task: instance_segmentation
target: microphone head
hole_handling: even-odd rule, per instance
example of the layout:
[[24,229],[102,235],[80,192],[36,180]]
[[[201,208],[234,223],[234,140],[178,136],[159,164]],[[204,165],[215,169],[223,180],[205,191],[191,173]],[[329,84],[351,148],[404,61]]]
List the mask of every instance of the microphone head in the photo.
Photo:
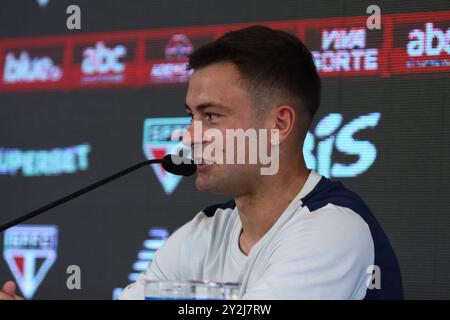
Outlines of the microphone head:
[[168,172],[174,174],[174,175],[189,176],[193,175],[196,171],[197,167],[193,160],[188,158],[183,157],[173,154],[168,154],[163,158],[161,163],[163,168]]

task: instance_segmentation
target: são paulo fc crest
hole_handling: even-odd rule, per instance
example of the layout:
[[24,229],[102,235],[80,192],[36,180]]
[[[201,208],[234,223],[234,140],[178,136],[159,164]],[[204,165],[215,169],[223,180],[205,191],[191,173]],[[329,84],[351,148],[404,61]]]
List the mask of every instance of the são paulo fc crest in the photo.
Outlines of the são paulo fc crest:
[[[143,151],[147,159],[163,158],[167,154],[178,154],[182,149],[186,148],[179,140],[173,141],[171,140],[172,134],[175,130],[180,130],[180,132],[187,130],[191,121],[191,117],[175,117],[171,118],[149,118],[144,121],[143,144]],[[166,194],[171,194],[176,188],[182,178],[181,176],[174,175],[165,171],[160,164],[155,165],[151,165]]]
[[57,258],[57,250],[58,230],[56,226],[33,225],[20,225],[12,228],[5,231],[4,240],[4,257],[24,297],[30,300]]

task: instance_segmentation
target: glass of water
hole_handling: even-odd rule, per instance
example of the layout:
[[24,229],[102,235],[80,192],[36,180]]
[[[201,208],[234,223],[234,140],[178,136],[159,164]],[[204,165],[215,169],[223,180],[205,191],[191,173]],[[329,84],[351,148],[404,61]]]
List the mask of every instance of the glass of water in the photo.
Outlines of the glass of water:
[[209,281],[170,281],[150,280],[145,283],[145,299],[148,300],[237,300],[239,297],[240,284],[236,283],[225,283]]
[[193,297],[192,287],[189,282],[169,281],[165,281],[151,280],[146,282],[145,287],[145,300],[191,300]]

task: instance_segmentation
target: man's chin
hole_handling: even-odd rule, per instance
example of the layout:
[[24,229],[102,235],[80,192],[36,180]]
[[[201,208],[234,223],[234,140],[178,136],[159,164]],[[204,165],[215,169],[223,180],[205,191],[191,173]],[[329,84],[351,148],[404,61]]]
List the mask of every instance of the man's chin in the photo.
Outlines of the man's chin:
[[225,192],[222,192],[220,187],[220,183],[214,180],[210,174],[208,174],[198,173],[196,179],[195,184],[197,189],[202,192],[206,192],[222,194]]
[[209,192],[212,186],[210,185],[213,184],[206,180],[209,180],[204,174],[200,173],[198,173],[196,178],[195,183],[196,188],[200,191],[207,192]]

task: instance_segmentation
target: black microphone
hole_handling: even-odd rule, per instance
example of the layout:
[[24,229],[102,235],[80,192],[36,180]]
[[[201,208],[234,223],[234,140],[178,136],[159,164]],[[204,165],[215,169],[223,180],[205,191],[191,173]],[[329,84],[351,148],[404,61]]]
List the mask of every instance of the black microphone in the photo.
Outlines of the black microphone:
[[162,166],[166,171],[175,175],[188,176],[192,175],[197,171],[197,167],[193,160],[191,159],[172,154],[167,154],[161,161]]
[[161,159],[153,159],[144,161],[119,172],[81,189],[64,197],[20,217],[0,226],[0,232],[34,217],[60,205],[80,196],[129,173],[147,165],[160,163],[164,169],[170,173],[177,175],[190,176],[196,172],[197,167],[193,160],[172,154],[170,154]]

